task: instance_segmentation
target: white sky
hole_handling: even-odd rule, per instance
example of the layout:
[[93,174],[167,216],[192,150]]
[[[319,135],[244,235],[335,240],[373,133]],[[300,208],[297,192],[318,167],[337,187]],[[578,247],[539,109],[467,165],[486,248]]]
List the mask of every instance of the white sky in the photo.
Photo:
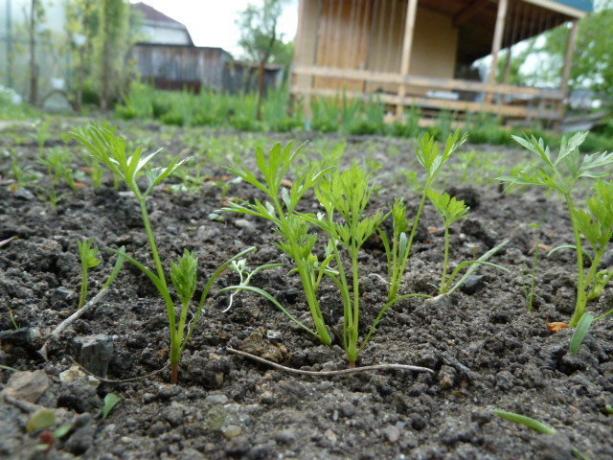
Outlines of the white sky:
[[[240,12],[250,3],[261,4],[261,0],[141,0],[151,6],[187,26],[193,40],[197,46],[221,47],[230,52],[236,57],[240,56],[240,49],[238,43],[240,32],[236,22]],[[287,0],[279,25],[279,29],[285,40],[293,39],[296,32],[298,11],[297,0]],[[138,0],[130,0],[134,3]]]

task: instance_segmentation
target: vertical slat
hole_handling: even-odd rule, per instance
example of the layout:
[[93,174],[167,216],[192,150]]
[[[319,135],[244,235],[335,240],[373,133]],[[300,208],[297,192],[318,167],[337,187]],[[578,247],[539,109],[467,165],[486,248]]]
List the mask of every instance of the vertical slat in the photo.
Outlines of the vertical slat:
[[[496,83],[498,60],[505,28],[506,15],[508,7],[508,0],[498,0],[498,9],[492,49],[491,53],[492,57],[491,67],[488,82],[492,85]],[[488,93],[485,99],[486,103],[490,103],[492,98],[493,93]]]
[[[408,0],[408,6],[405,21],[403,44],[401,62],[401,74],[404,76],[408,75],[410,71],[410,64],[413,41],[414,31],[418,0]],[[400,119],[403,114],[403,104],[402,99],[405,97],[406,91],[405,85],[400,85],[398,96],[399,95],[401,101],[396,110],[397,117]]]

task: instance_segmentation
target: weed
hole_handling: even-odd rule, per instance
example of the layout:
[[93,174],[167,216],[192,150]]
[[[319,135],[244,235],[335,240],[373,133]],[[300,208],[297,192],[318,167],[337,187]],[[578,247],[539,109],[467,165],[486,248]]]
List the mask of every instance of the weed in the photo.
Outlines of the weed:
[[[144,156],[142,148],[136,148],[132,153],[128,152],[126,139],[119,135],[110,127],[93,125],[73,131],[72,136],[83,145],[96,160],[109,169],[134,195],[139,204],[141,215],[154,265],[153,270],[130,256],[126,256],[126,260],[145,274],[156,287],[165,304],[169,327],[171,382],[177,384],[181,357],[194,329],[198,324],[202,316],[207,298],[213,285],[234,259],[241,257],[254,249],[249,248],[219,266],[206,282],[190,322],[188,324],[188,315],[192,301],[196,291],[197,279],[197,259],[195,255],[186,250],[181,258],[171,264],[170,278],[180,303],[178,316],[175,302],[172,295],[147,208],[147,199],[158,185],[164,182],[186,160],[178,161],[172,160],[163,167],[153,168],[145,168],[160,150]],[[141,179],[146,179],[147,184],[144,190],[140,186]]]
[[[577,272],[577,292],[575,309],[570,322],[570,327],[576,327],[586,310],[588,300],[599,291],[599,287],[606,277],[598,275],[598,267],[613,235],[613,182],[598,182],[595,187],[595,193],[587,202],[585,209],[579,207],[575,193],[577,183],[582,179],[599,179],[607,176],[606,168],[613,166],[613,153],[605,153],[582,155],[579,150],[588,133],[577,133],[569,139],[563,138],[558,156],[553,154],[543,140],[532,137],[527,139],[514,136],[515,141],[538,157],[538,166],[520,170],[509,176],[498,179],[513,184],[545,187],[561,196],[565,203],[571,220],[575,241],[572,247],[576,250]],[[590,244],[593,252],[591,256],[592,261],[589,271],[585,271],[584,261],[587,256],[584,239]]]

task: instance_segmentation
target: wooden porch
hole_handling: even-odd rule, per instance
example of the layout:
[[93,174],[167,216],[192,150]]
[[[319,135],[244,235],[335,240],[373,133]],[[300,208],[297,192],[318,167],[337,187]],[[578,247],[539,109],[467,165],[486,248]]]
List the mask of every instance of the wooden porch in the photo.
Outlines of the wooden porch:
[[[577,22],[586,12],[562,2],[542,0],[301,0],[291,92],[294,96],[303,99],[308,113],[311,97],[335,97],[342,93],[347,97],[378,100],[391,108],[396,119],[402,119],[404,107],[420,107],[424,113],[433,115],[442,110],[454,112],[460,119],[471,113],[479,112],[496,115],[507,121],[540,120],[549,124],[556,124],[563,119],[577,31]],[[509,51],[502,73],[498,74],[501,50],[564,23],[570,23],[571,30],[558,88],[541,88],[511,85],[507,81],[512,58]],[[490,70],[484,79],[461,78],[474,61],[491,54]]]

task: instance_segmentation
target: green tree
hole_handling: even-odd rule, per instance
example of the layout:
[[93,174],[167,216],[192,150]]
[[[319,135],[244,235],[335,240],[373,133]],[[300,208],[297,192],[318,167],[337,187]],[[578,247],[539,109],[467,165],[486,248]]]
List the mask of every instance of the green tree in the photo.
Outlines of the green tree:
[[[581,19],[579,23],[579,30],[570,83],[571,87],[580,87],[589,88],[597,92],[613,96],[613,0],[601,0],[595,2],[595,12]],[[570,31],[570,27],[560,27],[546,34],[546,40],[543,50],[555,56],[561,57],[556,61],[560,64],[557,70],[561,70],[563,59]]]
[[71,62],[69,88],[70,97],[76,110],[81,110],[83,99],[83,93],[86,83],[93,78],[95,66],[92,58],[96,39],[98,35],[100,17],[97,0],[70,0],[66,5],[66,21],[67,47],[71,56]]
[[282,12],[284,0],[263,0],[262,7],[250,4],[241,13],[237,22],[241,31],[239,43],[250,61],[258,63],[258,89],[257,118],[261,120],[261,105],[265,89],[265,67],[273,56],[275,49],[279,50],[278,56],[282,56],[283,44],[281,35],[278,31],[278,21]]
[[99,5],[99,29],[96,41],[100,97],[100,106],[102,110],[107,110],[112,102],[118,95],[125,81],[123,69],[125,65],[126,57],[130,47],[129,40],[130,11],[127,2],[123,0],[100,0]]
[[[579,21],[579,29],[570,82],[570,88],[588,88],[594,91],[608,95],[613,97],[613,32],[613,0],[595,0],[594,5],[594,13],[587,15]],[[510,74],[510,82],[524,84],[542,84],[559,85],[571,26],[568,23],[544,33],[529,42],[527,47],[521,48],[518,54],[513,56],[512,68]],[[533,55],[537,55],[541,65],[534,69],[526,70],[524,64]],[[499,75],[504,74],[503,63],[499,69]]]

